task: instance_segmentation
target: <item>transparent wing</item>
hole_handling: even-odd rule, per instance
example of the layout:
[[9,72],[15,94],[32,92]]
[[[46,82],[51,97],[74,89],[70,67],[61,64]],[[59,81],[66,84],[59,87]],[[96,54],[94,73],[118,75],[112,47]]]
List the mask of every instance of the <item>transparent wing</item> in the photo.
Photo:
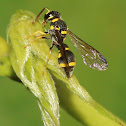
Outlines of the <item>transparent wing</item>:
[[79,50],[80,54],[83,59],[83,62],[88,66],[94,69],[102,71],[107,69],[108,65],[107,61],[106,60],[103,55],[91,46],[82,40],[74,34],[69,30],[68,31],[69,36],[70,34],[71,40],[74,44],[75,48],[76,46],[78,50]]

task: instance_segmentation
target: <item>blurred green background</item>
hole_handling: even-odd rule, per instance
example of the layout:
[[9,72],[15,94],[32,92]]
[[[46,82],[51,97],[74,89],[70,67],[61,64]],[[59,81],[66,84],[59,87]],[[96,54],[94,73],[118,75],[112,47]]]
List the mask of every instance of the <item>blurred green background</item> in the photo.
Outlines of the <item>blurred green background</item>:
[[[64,1],[56,0],[4,0],[0,2],[1,5],[0,10],[0,36],[6,39],[6,29],[12,14],[13,14],[19,9],[24,9],[29,10],[37,14],[45,7],[47,7],[51,10],[57,10],[62,14],[62,18],[65,20],[71,31],[98,50],[104,55],[107,60],[109,64],[109,70],[101,72],[92,69],[83,64],[82,59],[80,58],[78,53],[72,44],[68,44],[70,48],[75,54],[77,63],[74,73],[77,77],[81,85],[86,88],[86,89],[94,99],[104,107],[120,118],[126,122],[126,78],[125,80],[126,72],[126,36],[126,0],[87,0],[62,0]],[[25,87],[25,86],[17,82],[15,82],[5,77],[0,77],[0,126],[42,126],[41,114],[38,107],[36,99]],[[70,125],[75,126],[80,126],[82,125],[64,111],[61,108],[60,114],[61,126],[66,126]]]

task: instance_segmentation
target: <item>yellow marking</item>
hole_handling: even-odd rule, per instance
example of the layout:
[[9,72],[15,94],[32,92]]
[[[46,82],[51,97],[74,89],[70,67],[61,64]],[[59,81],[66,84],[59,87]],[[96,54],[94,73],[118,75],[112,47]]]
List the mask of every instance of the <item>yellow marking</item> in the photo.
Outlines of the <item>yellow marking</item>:
[[50,11],[49,9],[47,13],[46,11],[46,16]]
[[51,25],[50,28],[50,30],[53,30],[54,28],[55,27]]
[[50,12],[49,10],[47,13],[46,11],[46,15]]
[[59,53],[58,58],[60,58],[62,56],[61,53]]
[[49,19],[53,18],[53,16],[51,16],[47,19]]
[[68,30],[69,30],[68,26],[67,29]]
[[69,50],[68,46],[67,48],[66,46],[65,50]]
[[67,31],[61,31],[61,34],[67,34]]
[[76,63],[75,62],[71,62],[70,61],[69,66],[75,66]]
[[54,27],[56,28],[54,29],[59,31],[61,29],[57,27]]
[[56,18],[51,21],[54,22],[55,22],[59,20],[59,18]]
[[61,67],[65,67],[68,66],[64,63],[60,63],[59,66]]
[[66,38],[62,39],[65,41]]

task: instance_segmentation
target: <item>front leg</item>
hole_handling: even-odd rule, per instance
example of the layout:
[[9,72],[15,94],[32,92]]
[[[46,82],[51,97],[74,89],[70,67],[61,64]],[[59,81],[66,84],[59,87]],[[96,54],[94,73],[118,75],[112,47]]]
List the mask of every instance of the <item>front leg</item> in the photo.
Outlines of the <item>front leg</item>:
[[46,36],[50,34],[47,32],[40,31],[36,31],[36,32],[29,36],[25,37],[25,39],[27,39],[33,36],[36,38],[34,39],[25,46],[24,48],[26,48],[26,47],[31,45],[35,40],[40,39],[51,39],[51,37],[47,38]]

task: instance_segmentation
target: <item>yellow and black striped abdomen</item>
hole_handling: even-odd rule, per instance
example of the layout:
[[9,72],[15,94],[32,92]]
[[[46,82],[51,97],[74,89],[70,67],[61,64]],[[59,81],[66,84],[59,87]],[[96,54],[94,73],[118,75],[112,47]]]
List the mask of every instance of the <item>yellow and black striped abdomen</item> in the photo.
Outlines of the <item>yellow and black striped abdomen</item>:
[[58,62],[60,67],[63,68],[67,77],[67,78],[71,77],[72,73],[73,73],[74,67],[76,63],[75,62],[75,58],[73,53],[71,52],[66,44],[63,44],[66,46],[64,50],[64,54],[61,53],[61,50],[59,50]]

